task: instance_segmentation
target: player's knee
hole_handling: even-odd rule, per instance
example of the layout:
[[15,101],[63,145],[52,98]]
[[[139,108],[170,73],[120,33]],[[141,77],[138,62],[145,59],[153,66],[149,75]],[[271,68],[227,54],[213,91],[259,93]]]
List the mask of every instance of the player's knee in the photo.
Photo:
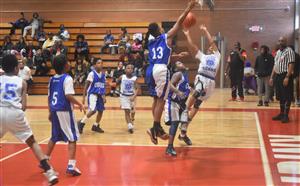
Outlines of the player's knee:
[[175,136],[179,123],[178,121],[173,121],[172,120],[171,125],[169,132],[170,136]]
[[202,97],[206,95],[206,92],[203,90],[197,90],[195,91],[194,91],[193,96],[195,99],[199,99],[197,98]]
[[31,148],[32,147],[35,142],[36,144],[36,141],[33,135],[32,135],[25,141],[27,145]]
[[201,104],[202,104],[202,101],[198,99],[197,99],[194,105],[195,110],[196,109],[199,109]]

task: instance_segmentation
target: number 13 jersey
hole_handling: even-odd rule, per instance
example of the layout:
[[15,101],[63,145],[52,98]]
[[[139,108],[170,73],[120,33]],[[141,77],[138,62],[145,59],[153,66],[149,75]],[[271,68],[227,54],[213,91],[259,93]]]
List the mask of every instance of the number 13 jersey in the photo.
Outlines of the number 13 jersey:
[[153,40],[149,41],[148,47],[149,53],[149,61],[150,65],[161,64],[163,64],[168,65],[170,60],[171,52],[172,54],[172,49],[168,46],[167,41],[167,34],[162,34]]

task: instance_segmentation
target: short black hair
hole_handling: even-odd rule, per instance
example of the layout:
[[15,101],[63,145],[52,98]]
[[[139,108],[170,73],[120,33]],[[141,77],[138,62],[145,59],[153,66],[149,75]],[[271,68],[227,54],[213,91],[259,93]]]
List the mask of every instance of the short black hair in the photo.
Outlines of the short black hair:
[[79,38],[82,38],[80,39],[85,40],[85,36],[82,34],[77,35],[77,38],[75,39],[79,40]]
[[53,67],[55,71],[57,74],[61,74],[63,73],[65,69],[65,65],[67,64],[67,59],[65,55],[61,54],[59,55],[54,57],[53,63]]
[[18,65],[18,60],[15,55],[9,54],[8,54],[4,56],[3,59],[2,64],[2,68],[6,73],[10,73],[14,72],[15,69]]
[[94,58],[92,62],[92,65],[94,65],[99,61],[103,62],[102,61],[102,59],[100,58]]
[[159,29],[159,25],[156,23],[150,23],[148,27],[148,30],[149,34],[150,34],[154,37],[156,38],[157,37],[160,35]]

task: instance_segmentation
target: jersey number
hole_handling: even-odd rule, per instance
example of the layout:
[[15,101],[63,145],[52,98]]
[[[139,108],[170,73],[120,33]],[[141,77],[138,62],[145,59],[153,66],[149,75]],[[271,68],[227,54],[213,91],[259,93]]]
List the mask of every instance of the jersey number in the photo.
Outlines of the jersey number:
[[[3,98],[7,100],[10,100],[16,97],[17,93],[16,95],[16,91],[17,85],[16,84],[12,84],[6,83],[8,84],[5,84],[4,96]],[[0,87],[0,95],[2,91]],[[0,86],[1,88],[1,84],[0,82]]]
[[159,48],[153,48],[152,50],[153,54],[153,58],[154,60],[158,59],[162,59],[163,57],[163,48],[161,47],[157,47]]
[[52,105],[56,105],[57,103],[57,98],[58,92],[54,92],[52,98]]

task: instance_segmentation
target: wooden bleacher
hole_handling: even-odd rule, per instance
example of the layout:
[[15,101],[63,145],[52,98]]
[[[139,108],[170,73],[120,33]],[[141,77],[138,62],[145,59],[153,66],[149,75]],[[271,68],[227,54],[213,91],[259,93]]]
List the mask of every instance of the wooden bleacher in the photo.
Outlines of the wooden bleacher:
[[[68,47],[68,58],[71,63],[74,59],[74,51],[75,53],[74,43],[78,34],[84,34],[85,38],[89,45],[90,55],[96,57],[101,57],[104,62],[104,68],[116,68],[120,57],[118,54],[114,55],[106,54],[100,54],[100,49],[104,42],[104,37],[107,29],[111,30],[111,31],[115,38],[116,44],[119,40],[118,37],[121,32],[121,27],[126,27],[131,39],[135,33],[147,33],[147,28],[149,23],[145,22],[128,23],[124,22],[104,23],[92,23],[70,22],[61,23],[59,22],[52,23],[46,23],[44,26],[44,30],[47,34],[47,32],[58,33],[60,24],[64,24],[70,34],[70,39],[63,44]],[[47,94],[47,86],[49,78],[55,71],[51,70],[48,75],[50,76],[42,77],[34,76],[34,83],[30,90],[29,94]],[[0,23],[0,42],[2,43],[5,36],[9,34],[11,26],[9,23]],[[17,29],[16,34],[11,37],[14,44],[16,44],[21,35],[21,30]],[[75,86],[75,90],[77,94],[82,94],[82,86]],[[26,37],[26,41],[32,41],[29,33]],[[139,78],[139,82],[142,83],[144,82],[144,78]],[[38,45],[38,41],[33,41],[33,43],[36,47]],[[109,92],[109,85],[106,91]]]

